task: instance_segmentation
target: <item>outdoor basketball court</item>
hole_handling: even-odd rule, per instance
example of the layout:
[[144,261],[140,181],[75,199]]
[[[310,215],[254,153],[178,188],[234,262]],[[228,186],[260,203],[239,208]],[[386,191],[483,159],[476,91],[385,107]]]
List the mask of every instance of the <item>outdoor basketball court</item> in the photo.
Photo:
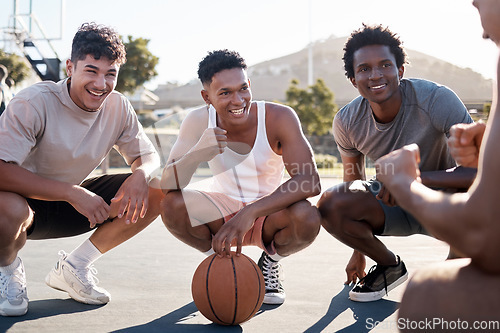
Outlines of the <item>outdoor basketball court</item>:
[[[70,251],[87,238],[89,234],[57,240],[29,241],[20,253],[25,265],[30,303],[27,315],[19,317],[0,317],[0,332],[208,332],[212,331],[247,332],[397,332],[397,310],[406,284],[394,290],[382,300],[371,303],[354,303],[347,298],[350,287],[344,285],[345,277],[344,268],[353,251],[322,230],[317,239],[310,247],[282,261],[285,277],[284,285],[287,295],[285,303],[280,306],[264,305],[251,320],[240,325],[227,327],[213,324],[199,313],[191,298],[191,281],[194,271],[205,256],[174,238],[159,219],[137,236],[102,257],[95,265],[99,272],[100,285],[108,290],[112,296],[111,302],[104,306],[90,306],[73,301],[66,293],[57,291],[45,285],[44,278],[58,259],[58,250]],[[411,275],[415,270],[428,264],[444,260],[448,252],[447,245],[426,236],[412,236],[403,238],[384,238],[385,244],[403,259]],[[31,46],[27,40],[15,39],[31,32],[32,16],[21,17],[14,12],[13,25],[4,30],[11,35],[11,45]],[[261,252],[258,248],[246,248],[242,251],[257,262]],[[324,191],[340,180],[335,178],[322,178],[322,186]],[[55,38],[47,36],[31,39],[37,43],[48,42]],[[52,62],[42,57],[43,63],[36,63],[46,70]],[[367,270],[374,263],[368,259]],[[319,197],[311,199],[314,204]]]
[[[102,257],[96,264],[101,285],[111,293],[112,301],[104,306],[90,306],[73,301],[65,293],[54,290],[45,285],[44,278],[58,258],[58,251],[62,249],[68,252],[83,241],[88,235],[56,240],[30,241],[20,253],[25,265],[30,303],[27,315],[20,317],[0,317],[0,332],[197,332],[223,331],[234,332],[397,332],[397,310],[406,284],[390,292],[388,297],[374,303],[355,303],[348,299],[349,287],[344,286],[345,276],[344,269],[352,251],[322,230],[314,243],[304,250],[283,260],[287,298],[282,306],[263,305],[253,319],[238,326],[227,327],[213,324],[198,312],[191,297],[191,278],[199,263],[205,258],[203,254],[178,241],[168,232],[159,218],[142,233]],[[430,263],[442,261],[446,258],[449,249],[443,243],[425,236],[412,236],[403,238],[389,237],[384,239],[385,244],[403,259],[411,275],[417,269]],[[254,247],[247,247],[242,251],[257,262],[261,251]],[[324,178],[322,182],[324,190],[336,183],[338,179]],[[368,260],[367,269],[374,263]]]

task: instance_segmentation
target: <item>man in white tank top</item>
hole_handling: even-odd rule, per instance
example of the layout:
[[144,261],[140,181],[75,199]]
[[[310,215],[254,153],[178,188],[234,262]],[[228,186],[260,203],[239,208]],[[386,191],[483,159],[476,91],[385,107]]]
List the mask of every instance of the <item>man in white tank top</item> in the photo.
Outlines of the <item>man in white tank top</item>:
[[[231,246],[236,246],[236,253],[241,253],[243,245],[256,245],[264,250],[259,262],[265,279],[266,293],[263,303],[272,304],[284,303],[285,295],[281,281],[279,260],[304,248],[313,242],[321,228],[318,210],[305,199],[320,194],[320,184],[311,149],[303,134],[296,114],[290,107],[266,102],[253,102],[245,62],[238,53],[226,50],[220,50],[209,53],[199,64],[198,74],[203,86],[201,94],[207,105],[190,112],[181,125],[179,136],[171,151],[168,162],[162,177],[162,188],[166,195],[162,203],[162,218],[166,226],[178,239],[207,254],[230,255]],[[214,176],[214,184],[210,191],[185,190],[198,166],[207,161]],[[285,167],[291,177],[283,183],[283,174]]]

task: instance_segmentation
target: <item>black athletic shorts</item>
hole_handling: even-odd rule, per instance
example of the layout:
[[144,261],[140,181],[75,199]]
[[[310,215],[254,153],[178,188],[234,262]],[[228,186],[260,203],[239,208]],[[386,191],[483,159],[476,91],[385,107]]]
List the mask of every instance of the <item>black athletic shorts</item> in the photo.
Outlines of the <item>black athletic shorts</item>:
[[[28,198],[26,199],[34,214],[34,220],[27,232],[29,239],[43,239],[67,237],[78,235],[91,231],[90,224],[87,218],[81,214],[70,204],[64,201],[46,201]],[[125,174],[104,175],[88,179],[83,182],[81,186],[94,193],[100,196],[109,204],[122,184],[131,174]]]

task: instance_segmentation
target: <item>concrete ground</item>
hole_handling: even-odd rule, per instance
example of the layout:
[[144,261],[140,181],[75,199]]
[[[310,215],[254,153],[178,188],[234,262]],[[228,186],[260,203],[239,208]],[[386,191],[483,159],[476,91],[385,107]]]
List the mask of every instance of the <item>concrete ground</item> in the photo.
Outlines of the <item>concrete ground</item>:
[[[370,303],[356,303],[348,299],[349,287],[343,284],[346,278],[344,268],[353,251],[322,230],[313,244],[304,250],[283,260],[283,268],[286,275],[284,284],[288,299],[280,306],[264,305],[251,320],[240,325],[227,327],[214,324],[202,316],[193,303],[190,286],[193,273],[205,256],[174,238],[166,229],[159,218],[143,232],[105,255],[96,263],[100,285],[108,290],[112,296],[111,302],[104,306],[94,306],[78,303],[69,298],[67,294],[50,288],[43,283],[45,276],[58,259],[58,250],[69,252],[86,239],[90,234],[58,240],[29,241],[20,254],[27,272],[28,294],[30,300],[28,313],[21,317],[0,317],[0,332],[219,332],[397,332],[397,312],[406,283],[392,291],[381,300]],[[384,237],[383,242],[403,259],[411,276],[417,269],[430,263],[442,261],[447,257],[448,248],[445,244],[429,237],[419,235],[401,238]],[[257,247],[246,247],[243,252],[257,261],[261,252]],[[322,180],[324,191],[339,180],[326,178]],[[367,271],[373,263],[369,259],[367,265]]]

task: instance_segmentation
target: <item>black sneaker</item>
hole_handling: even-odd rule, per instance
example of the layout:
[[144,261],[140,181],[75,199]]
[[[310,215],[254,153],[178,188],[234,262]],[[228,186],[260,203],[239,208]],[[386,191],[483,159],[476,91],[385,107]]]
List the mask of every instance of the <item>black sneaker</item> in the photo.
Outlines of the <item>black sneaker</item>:
[[349,293],[349,298],[354,301],[365,302],[375,301],[380,299],[390,291],[408,279],[408,273],[404,263],[401,261],[399,256],[397,256],[398,264],[389,266],[377,265],[372,266],[366,276],[359,281]]
[[265,294],[264,298],[263,303],[268,304],[280,304],[284,303],[286,295],[282,284],[283,279],[282,276],[283,275],[282,268],[280,263],[271,259],[267,254],[268,253],[263,252],[258,262],[258,265],[261,270],[262,271],[265,283]]

